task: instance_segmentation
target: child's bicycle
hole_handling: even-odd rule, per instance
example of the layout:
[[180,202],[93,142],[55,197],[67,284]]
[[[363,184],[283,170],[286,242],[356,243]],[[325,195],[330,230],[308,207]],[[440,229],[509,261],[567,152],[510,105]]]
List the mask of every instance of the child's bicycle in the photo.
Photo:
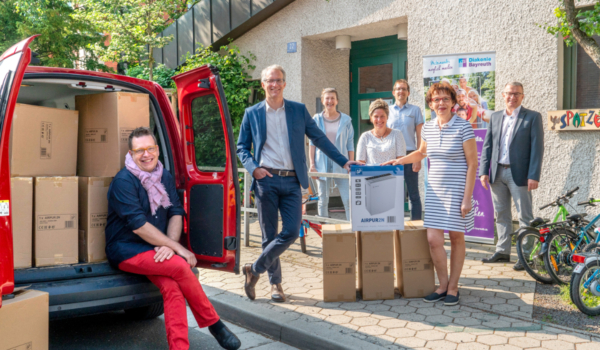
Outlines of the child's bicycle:
[[518,257],[526,271],[537,281],[547,284],[552,283],[553,280],[543,259],[543,251],[542,246],[546,239],[550,231],[550,227],[557,226],[564,227],[563,223],[565,223],[569,214],[565,206],[580,187],[576,187],[554,201],[539,208],[541,210],[550,207],[558,207],[558,210],[551,224],[548,219],[536,218],[530,222],[530,226],[521,228],[513,234],[519,235],[516,240]]
[[571,276],[570,291],[571,299],[580,311],[590,316],[596,316],[600,315],[600,249],[596,246],[588,252],[573,255],[573,261],[578,264],[574,269]]
[[[573,271],[577,264],[573,259],[574,255],[595,250],[600,242],[600,235],[596,234],[595,230],[595,225],[600,219],[600,215],[598,215],[588,222],[583,219],[583,215],[572,215],[566,218],[573,221],[573,226],[562,230],[552,230],[545,243],[548,246],[542,248],[545,265],[548,267],[548,271],[554,282],[561,284],[568,284],[572,278]],[[577,203],[581,206],[593,206],[600,201],[600,199],[595,199],[591,198],[587,201]]]
[[[308,221],[310,220],[302,219],[300,228],[299,237],[301,246],[301,250],[303,253],[307,253],[306,244],[306,237],[309,228],[316,232],[322,238],[322,225]],[[304,200],[302,204],[305,205],[309,201],[318,200],[318,196],[313,196],[309,195],[307,199]]]

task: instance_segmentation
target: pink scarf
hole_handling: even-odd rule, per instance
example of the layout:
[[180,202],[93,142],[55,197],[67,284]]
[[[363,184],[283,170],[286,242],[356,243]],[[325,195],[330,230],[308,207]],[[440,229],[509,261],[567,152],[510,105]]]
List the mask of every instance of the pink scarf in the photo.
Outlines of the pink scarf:
[[156,167],[152,172],[148,172],[141,170],[133,160],[130,154],[127,152],[125,163],[127,170],[137,177],[140,181],[142,185],[147,192],[151,208],[152,215],[155,215],[157,209],[162,206],[166,209],[172,205],[164,186],[161,182],[163,167],[162,163],[159,160]]

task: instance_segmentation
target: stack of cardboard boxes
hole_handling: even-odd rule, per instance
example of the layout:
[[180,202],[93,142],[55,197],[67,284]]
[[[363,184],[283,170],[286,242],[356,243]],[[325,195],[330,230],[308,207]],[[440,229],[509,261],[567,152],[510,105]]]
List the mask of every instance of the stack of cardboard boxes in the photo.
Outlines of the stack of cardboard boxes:
[[422,221],[407,221],[404,230],[380,231],[367,232],[361,231],[353,231],[350,224],[334,225],[322,225],[323,245],[323,297],[325,302],[347,302],[356,301],[357,289],[364,300],[394,299],[395,287],[404,298],[420,298],[428,295],[435,290],[435,276],[425,229]]
[[404,208],[402,204],[404,196],[403,166],[353,166],[350,173],[352,225],[324,225],[322,230],[323,240],[323,279],[324,301],[356,301],[356,275],[358,275],[358,290],[362,295],[362,300],[394,299],[394,275],[399,293],[406,298],[424,297],[435,290],[434,270],[429,250],[426,231],[422,221],[404,222]]
[[106,259],[104,230],[106,223],[108,208],[107,193],[111,180],[123,166],[128,147],[128,137],[133,128],[149,125],[149,97],[145,94],[116,92],[76,96],[76,110],[60,109],[21,104],[16,104],[11,135],[11,189],[14,251],[15,268],[39,267],[84,262],[98,262]]

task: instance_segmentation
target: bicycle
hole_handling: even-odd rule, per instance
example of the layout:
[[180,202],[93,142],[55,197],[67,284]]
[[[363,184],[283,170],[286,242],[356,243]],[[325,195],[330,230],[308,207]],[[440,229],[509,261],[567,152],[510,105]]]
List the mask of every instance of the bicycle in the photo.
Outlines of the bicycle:
[[[552,231],[546,241],[547,249],[543,249],[543,255],[545,264],[549,267],[548,271],[554,282],[558,284],[566,284],[570,282],[575,264],[572,259],[574,254],[585,252],[593,249],[597,246],[600,239],[600,235],[595,234],[594,230],[596,221],[600,220],[600,214],[593,218],[589,223],[582,218],[586,215],[577,214],[566,217],[573,223],[572,228],[564,227]],[[593,206],[600,201],[600,199],[591,198],[587,201],[578,203],[579,206]]]
[[536,218],[530,222],[530,226],[521,228],[514,233],[519,235],[516,240],[518,257],[527,273],[538,281],[545,284],[549,284],[553,281],[544,262],[542,246],[550,230],[550,225],[558,223],[559,218],[566,221],[569,214],[565,206],[580,187],[576,187],[554,201],[539,208],[539,211],[551,206],[554,207],[558,206],[558,210],[551,224],[544,225],[550,221],[548,219]]
[[581,254],[577,254],[573,256],[573,261],[578,264],[574,269],[571,277],[570,292],[571,299],[580,311],[590,316],[596,316],[600,315],[600,250],[597,246],[592,252]]

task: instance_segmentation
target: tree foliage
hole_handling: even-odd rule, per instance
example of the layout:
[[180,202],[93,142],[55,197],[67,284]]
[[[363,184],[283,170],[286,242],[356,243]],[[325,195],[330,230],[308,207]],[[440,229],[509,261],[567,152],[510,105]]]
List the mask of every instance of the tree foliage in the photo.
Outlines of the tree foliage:
[[0,52],[3,52],[21,40],[22,40],[22,36],[18,32],[17,23],[22,22],[22,16],[17,12],[15,0],[6,0],[0,2],[0,27],[4,29],[0,34]]
[[220,52],[213,51],[211,47],[200,46],[197,50],[195,55],[187,55],[185,63],[180,69],[178,73],[183,73],[207,64],[217,67],[219,70],[231,117],[234,130],[234,135],[237,137],[245,109],[250,105],[249,101],[254,89],[260,89],[260,83],[257,81],[250,81],[250,75],[246,72],[249,70],[254,70],[255,66],[250,63],[257,58],[250,52],[247,56],[241,53],[238,47],[234,46],[222,46]]
[[580,45],[595,63],[600,68],[600,47],[597,42],[592,37],[600,34],[600,2],[597,1],[591,9],[576,10],[575,5],[575,0],[560,0],[560,6],[554,9],[554,13],[557,19],[557,24],[553,26],[545,25],[547,32],[553,35],[561,35],[567,46],[572,46],[576,41]]
[[[99,33],[94,25],[84,20],[81,16],[83,9],[77,1],[55,0],[5,0],[0,4],[0,20],[3,26],[3,36],[0,48],[4,50],[21,40],[36,34],[41,35],[31,43],[31,49],[37,53],[42,65],[49,66],[71,68],[79,67],[90,70],[108,70],[106,66],[100,63],[98,57],[88,49],[95,45],[103,45],[103,35]],[[86,55],[80,55],[81,50],[87,50]]]
[[[172,78],[176,73],[176,69],[171,69],[161,64],[153,68],[153,78],[152,80],[159,84],[162,88],[175,88],[174,82]],[[145,65],[142,64],[129,67],[125,72],[125,75],[137,78],[146,80],[150,80],[149,73],[149,68]]]
[[165,29],[175,20],[185,13],[197,0],[84,0],[87,20],[98,25],[104,33],[110,35],[110,43],[105,47],[96,44],[95,51],[106,61],[137,63],[147,62],[149,78],[153,81],[153,69],[154,65],[153,52],[154,48],[162,48],[172,40],[173,36],[163,37],[156,36]]

